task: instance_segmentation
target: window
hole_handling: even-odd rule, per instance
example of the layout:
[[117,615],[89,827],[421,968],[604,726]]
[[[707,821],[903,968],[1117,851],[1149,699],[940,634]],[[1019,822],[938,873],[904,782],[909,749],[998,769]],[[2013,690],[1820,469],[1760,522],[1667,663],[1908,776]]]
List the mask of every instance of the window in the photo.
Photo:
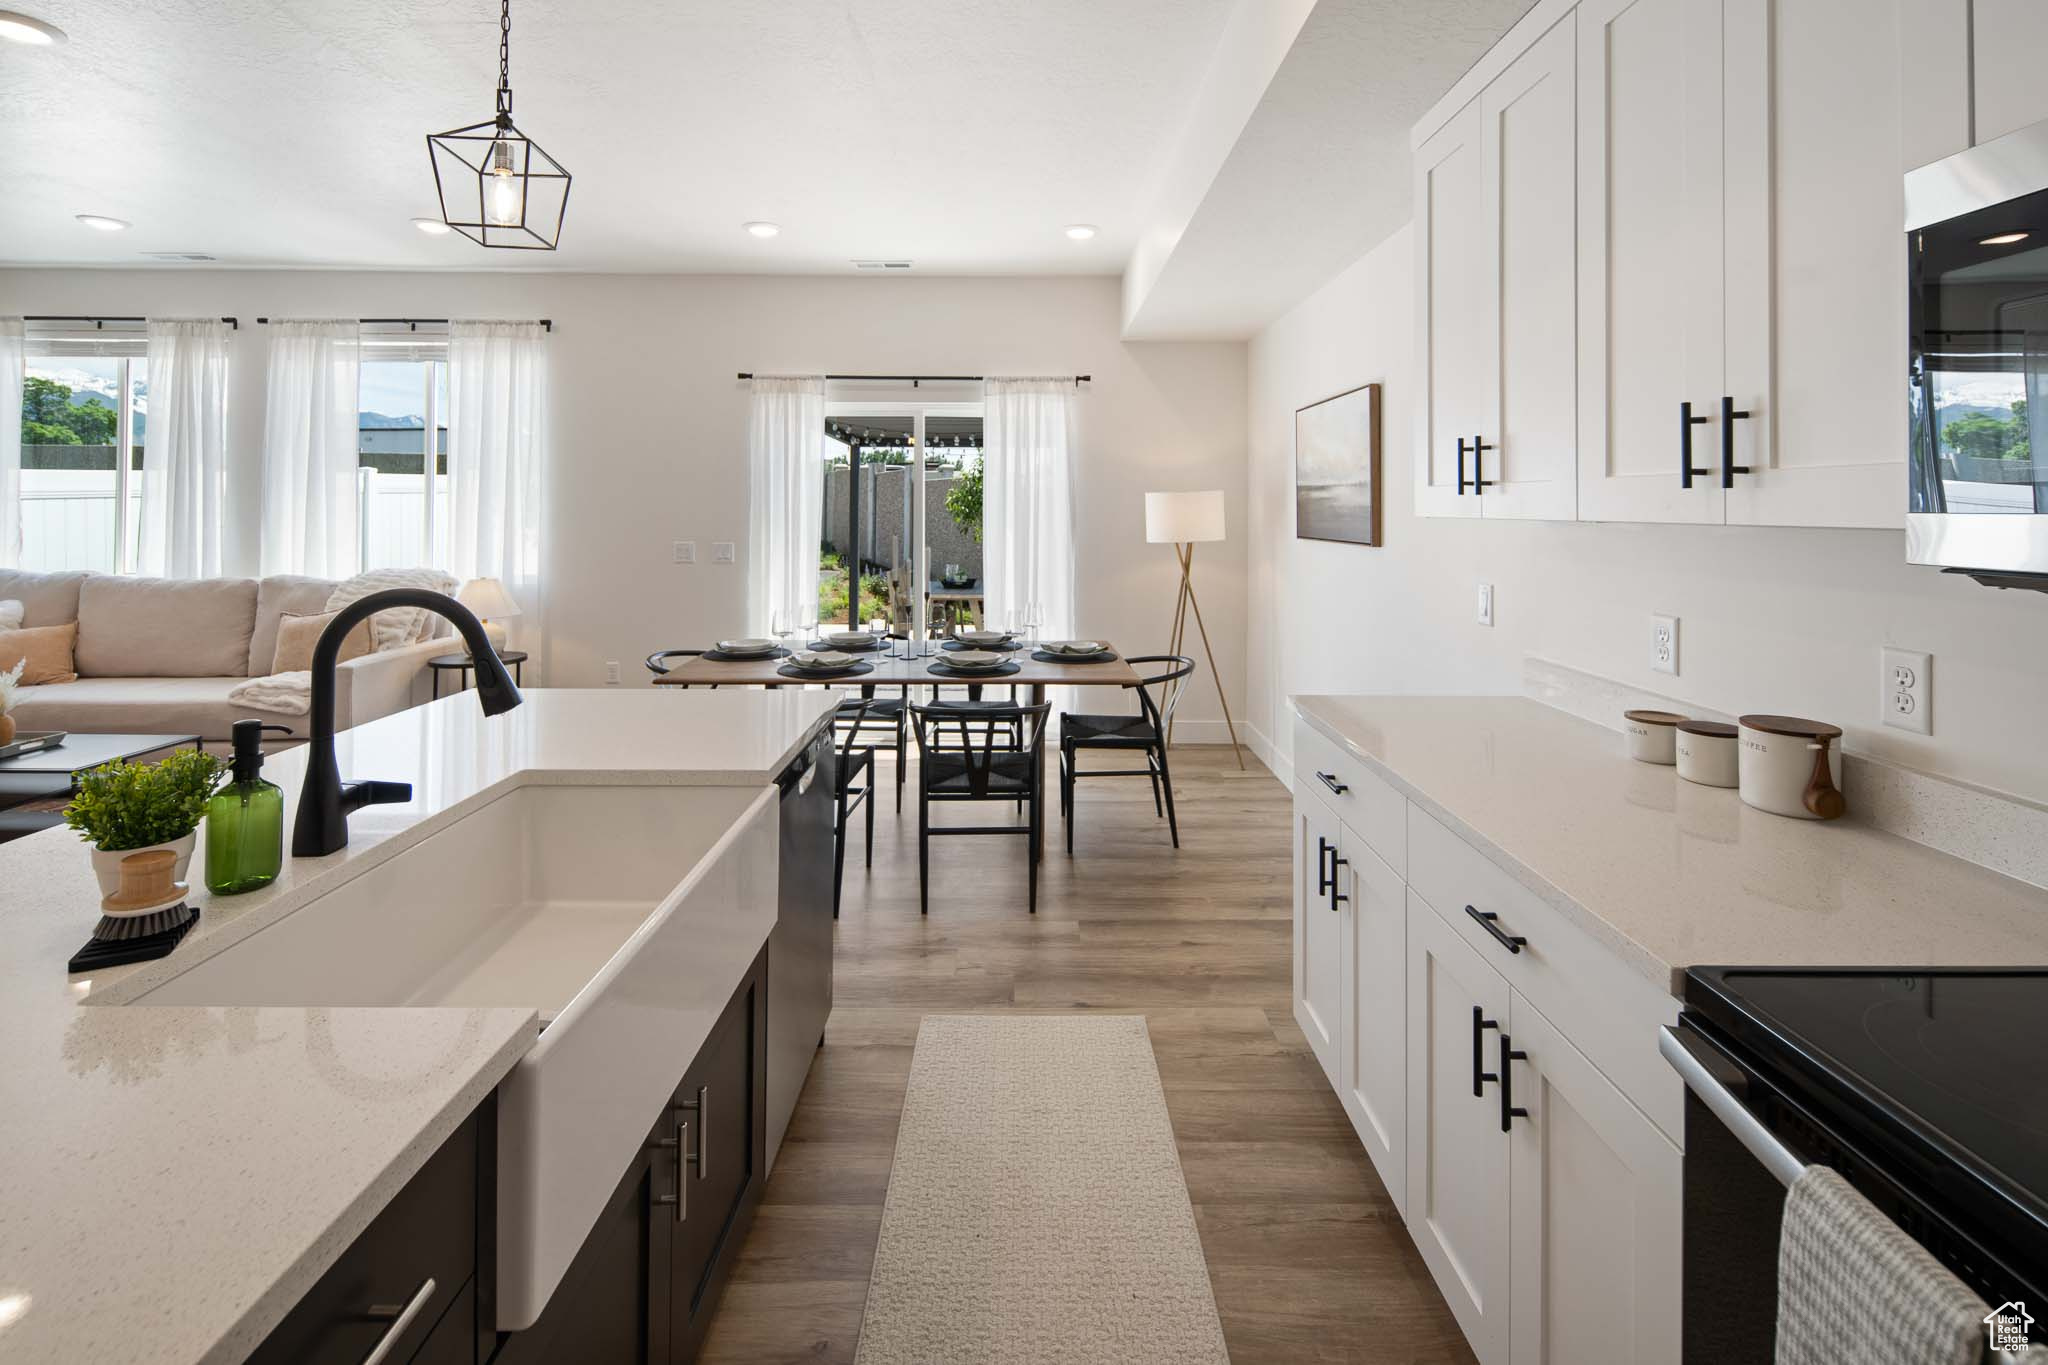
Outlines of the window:
[[[982,411],[979,403],[870,404],[845,402],[828,404],[820,458],[826,462],[819,601],[820,622],[857,624],[884,619],[892,629],[942,634],[953,624],[981,624],[983,586],[981,505]],[[858,598],[851,591],[857,574]]]
[[[359,519],[363,569],[440,565],[447,557],[448,493],[447,464],[448,370],[445,343],[419,341],[408,337],[383,341],[366,330],[359,393]],[[430,498],[427,452],[434,451]]]
[[21,431],[22,564],[31,571],[91,570],[109,573],[133,572],[139,535],[140,474],[147,417],[147,343],[139,328],[128,334],[108,328],[97,332],[31,331],[28,342]]

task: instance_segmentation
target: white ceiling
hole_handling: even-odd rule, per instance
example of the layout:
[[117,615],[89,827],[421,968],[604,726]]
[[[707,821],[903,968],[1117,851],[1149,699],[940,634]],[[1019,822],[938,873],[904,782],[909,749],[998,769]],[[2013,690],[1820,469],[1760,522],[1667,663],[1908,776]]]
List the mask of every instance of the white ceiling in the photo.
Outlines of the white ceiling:
[[[66,30],[69,43],[41,50],[0,43],[0,259],[13,263],[140,264],[146,251],[204,251],[226,264],[661,271],[847,271],[852,258],[912,258],[921,272],[1115,274],[1128,256],[1156,167],[1187,117],[1234,0],[605,0],[513,0],[512,79],[519,125],[576,175],[559,253],[488,252],[457,237],[427,238],[407,221],[437,211],[423,135],[489,117],[496,74],[498,5],[486,0],[6,0]],[[132,220],[132,231],[101,235],[73,222],[82,211]],[[781,223],[781,237],[759,242],[740,229],[755,218]],[[1061,229],[1077,220],[1102,226],[1093,243],[1071,243]]]
[[[1529,4],[1523,0],[734,0],[513,0],[512,80],[519,126],[576,175],[559,252],[487,251],[458,236],[426,237],[409,220],[438,213],[424,135],[488,118],[496,75],[497,7],[484,0],[0,0],[64,28],[70,41],[47,49],[0,43],[0,264],[150,265],[150,252],[202,252],[229,266],[850,274],[853,259],[912,259],[918,274],[1125,274],[1128,337],[1243,337],[1270,321],[1409,217],[1408,127]],[[82,212],[132,220],[129,232],[97,233],[73,221]],[[779,238],[755,240],[740,225],[765,218],[783,226]],[[1093,242],[1071,242],[1061,229],[1077,221],[1101,226]]]

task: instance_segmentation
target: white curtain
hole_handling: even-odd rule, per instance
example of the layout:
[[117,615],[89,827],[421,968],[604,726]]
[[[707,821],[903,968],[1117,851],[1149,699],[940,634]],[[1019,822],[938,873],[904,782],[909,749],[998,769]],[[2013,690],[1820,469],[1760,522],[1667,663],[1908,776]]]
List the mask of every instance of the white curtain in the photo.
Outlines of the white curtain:
[[448,549],[444,566],[459,579],[498,577],[518,603],[522,614],[511,620],[511,647],[539,654],[543,640],[544,609],[542,501],[549,445],[549,394],[547,332],[539,322],[453,321],[449,328]]
[[19,567],[22,547],[21,490],[21,414],[25,377],[24,321],[18,317],[0,318],[0,568]]
[[293,573],[340,579],[356,574],[362,565],[358,513],[358,445],[361,327],[355,320],[272,320],[269,329],[260,564],[263,574]]
[[767,631],[775,614],[816,612],[823,524],[824,468],[823,458],[825,383],[823,376],[780,377],[759,376],[752,380],[749,431],[749,510],[747,630]]
[[198,319],[150,319],[147,324],[148,410],[140,507],[138,571],[146,575],[187,579],[221,575],[226,517],[226,419],[229,361],[229,326],[217,318]]
[[999,628],[1018,621],[1035,609],[1042,638],[1067,638],[1075,634],[1074,466],[1077,441],[1077,385],[1068,378],[990,379],[985,383],[983,552],[986,578],[984,607],[988,620]]

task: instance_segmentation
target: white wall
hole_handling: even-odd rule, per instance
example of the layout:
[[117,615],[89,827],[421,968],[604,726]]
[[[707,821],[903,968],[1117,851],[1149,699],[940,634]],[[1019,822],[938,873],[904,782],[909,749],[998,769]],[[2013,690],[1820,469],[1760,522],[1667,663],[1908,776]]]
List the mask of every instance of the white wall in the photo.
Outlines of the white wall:
[[[1112,277],[872,279],[497,273],[0,270],[0,313],[223,314],[241,318],[231,381],[234,527],[230,571],[255,573],[265,348],[258,316],[546,316],[553,319],[554,475],[550,489],[548,643],[543,676],[556,685],[597,685],[606,660],[618,660],[635,686],[646,676],[637,661],[654,648],[697,646],[741,628],[746,527],[745,392],[736,371],[982,374],[1093,373],[1083,392],[1078,540],[1081,629],[1111,637],[1130,653],[1164,648],[1176,576],[1171,551],[1143,543],[1143,492],[1155,489],[1224,487],[1234,540],[1202,550],[1203,606],[1233,698],[1242,695],[1245,358],[1244,343],[1122,343],[1119,282]],[[1182,715],[1197,722],[1190,739],[1221,739],[1220,711],[1207,684],[1189,692]],[[738,542],[738,566],[711,565],[710,541]],[[671,564],[674,539],[698,541],[698,565]]]
[[[1412,227],[1370,253],[1251,342],[1249,713],[1276,752],[1291,759],[1290,693],[1519,693],[1522,657],[1533,654],[1726,712],[1767,711],[1819,717],[1845,726],[1849,748],[2043,802],[2048,794],[2048,596],[1985,589],[1964,578],[1905,564],[1902,532],[1420,520],[1412,511]],[[1294,539],[1291,424],[1295,408],[1371,380],[1385,383],[1384,549]],[[1934,734],[1926,738],[1880,727],[1879,648],[1888,643],[1933,652]],[[1650,613],[1681,616],[1681,677],[1658,675],[1647,668]],[[1841,394],[1843,404],[1898,402],[1891,373],[1868,375],[1865,392]],[[1496,585],[1495,627],[1475,624],[1476,584]]]

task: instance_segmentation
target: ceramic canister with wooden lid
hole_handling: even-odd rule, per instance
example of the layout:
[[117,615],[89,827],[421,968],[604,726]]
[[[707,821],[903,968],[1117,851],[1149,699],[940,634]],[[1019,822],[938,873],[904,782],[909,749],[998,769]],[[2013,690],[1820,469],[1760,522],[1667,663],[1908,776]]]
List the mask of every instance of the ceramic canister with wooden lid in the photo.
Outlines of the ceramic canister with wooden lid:
[[1647,709],[1632,709],[1625,712],[1625,729],[1630,756],[1640,762],[1672,766],[1676,761],[1676,726],[1687,718],[1676,713]]
[[1722,722],[1687,719],[1676,726],[1676,760],[1679,777],[1696,784],[1724,788],[1737,788],[1739,777],[1738,730],[1736,726]]
[[1739,730],[1739,793],[1745,804],[1769,812],[1800,819],[1834,819],[1846,811],[1841,791],[1839,739],[1844,731],[1831,724],[1794,717],[1760,714],[1741,716]]

